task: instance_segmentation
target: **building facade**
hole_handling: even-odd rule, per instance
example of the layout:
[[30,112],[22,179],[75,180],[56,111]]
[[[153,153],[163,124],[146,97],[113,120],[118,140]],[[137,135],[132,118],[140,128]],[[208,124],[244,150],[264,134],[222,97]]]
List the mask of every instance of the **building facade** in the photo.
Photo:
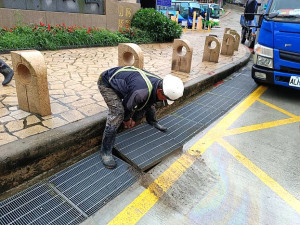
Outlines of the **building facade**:
[[54,25],[63,23],[67,26],[77,25],[80,26],[105,28],[109,30],[114,31],[120,27],[129,24],[135,12],[140,8],[140,4],[135,0],[124,0],[120,1],[114,0],[0,0],[0,27],[13,27],[17,25],[34,24],[44,23]]

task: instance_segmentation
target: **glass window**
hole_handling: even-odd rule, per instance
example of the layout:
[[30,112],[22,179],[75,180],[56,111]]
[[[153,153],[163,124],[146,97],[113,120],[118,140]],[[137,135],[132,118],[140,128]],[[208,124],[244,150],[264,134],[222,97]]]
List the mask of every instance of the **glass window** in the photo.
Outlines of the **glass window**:
[[300,1],[298,0],[273,0],[270,8],[269,13],[279,13],[279,16],[283,16],[281,17],[287,16],[300,15]]

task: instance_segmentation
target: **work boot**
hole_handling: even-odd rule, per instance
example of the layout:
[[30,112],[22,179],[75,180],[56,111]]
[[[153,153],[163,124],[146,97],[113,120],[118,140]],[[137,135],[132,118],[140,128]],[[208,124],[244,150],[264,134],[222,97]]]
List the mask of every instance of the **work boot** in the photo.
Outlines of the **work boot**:
[[116,168],[117,164],[112,155],[112,150],[115,140],[116,136],[116,132],[112,133],[105,133],[104,131],[103,138],[100,153],[101,159],[104,166],[109,169],[113,169]]
[[14,73],[14,72],[4,61],[0,59],[0,73],[2,73],[5,78],[3,82],[2,81],[2,85],[6,85],[12,80]]

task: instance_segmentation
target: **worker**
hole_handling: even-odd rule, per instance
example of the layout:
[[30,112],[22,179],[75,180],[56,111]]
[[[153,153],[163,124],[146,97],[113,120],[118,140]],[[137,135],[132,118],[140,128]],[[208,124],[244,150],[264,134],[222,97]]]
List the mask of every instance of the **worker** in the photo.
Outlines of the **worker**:
[[125,128],[131,128],[135,126],[136,121],[145,115],[148,123],[160,131],[164,132],[168,129],[159,124],[156,117],[156,112],[154,104],[160,101],[165,101],[169,104],[171,104],[183,95],[184,87],[182,81],[177,77],[170,75],[166,75],[164,79],[152,73],[130,66],[124,67],[116,67],[103,72],[100,76],[97,84],[100,92],[102,95],[108,107],[108,112],[106,124],[104,131],[100,152],[102,162],[106,168],[112,169],[116,167],[117,165],[112,155],[112,150],[115,141],[118,128],[123,123]]
[[256,0],[247,0],[244,11],[245,16],[245,20],[246,20],[248,26],[253,26],[251,27],[252,31],[252,35],[255,36],[256,36],[256,30],[255,26],[257,25],[255,14],[257,11],[258,4]]
[[3,74],[4,78],[4,82],[3,80],[2,85],[6,85],[12,80],[14,73],[14,72],[4,61],[0,59],[0,73]]

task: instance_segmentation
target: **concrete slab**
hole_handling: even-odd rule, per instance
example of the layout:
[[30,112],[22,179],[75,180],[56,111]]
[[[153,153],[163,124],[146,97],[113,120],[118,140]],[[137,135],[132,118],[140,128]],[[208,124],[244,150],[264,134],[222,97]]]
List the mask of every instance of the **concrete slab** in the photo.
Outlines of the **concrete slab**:
[[229,142],[243,154],[252,161],[260,168],[267,173],[288,191],[300,200],[300,177],[295,175],[300,173],[299,163],[300,155],[299,148],[300,144],[299,133],[299,123],[285,125],[243,134],[234,135],[226,138]]
[[191,220],[196,224],[214,224],[218,223],[235,224],[265,224],[269,223],[276,224],[296,224],[300,217],[298,213],[287,205],[282,199],[271,190],[260,180],[236,160],[223,148],[216,143],[206,151],[202,157],[207,165],[214,173],[219,174],[219,182],[208,192],[192,207],[186,217]]
[[269,107],[260,102],[256,102],[251,106],[250,106],[248,110],[236,121],[230,126],[230,129],[257,124],[273,121],[290,118],[289,117],[289,116],[283,113]]

